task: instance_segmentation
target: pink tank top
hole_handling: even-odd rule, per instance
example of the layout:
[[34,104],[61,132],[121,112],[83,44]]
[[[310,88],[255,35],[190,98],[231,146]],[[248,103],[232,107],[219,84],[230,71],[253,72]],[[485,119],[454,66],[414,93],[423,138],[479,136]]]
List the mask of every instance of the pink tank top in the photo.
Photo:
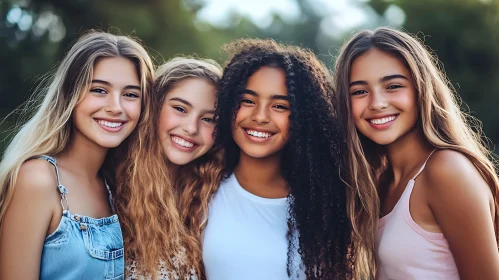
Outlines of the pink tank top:
[[390,279],[402,279],[406,280],[415,279],[443,279],[448,280],[459,279],[458,271],[447,241],[442,233],[435,233],[429,232],[420,227],[412,218],[409,208],[409,201],[414,185],[416,177],[422,172],[426,164],[426,161],[414,178],[409,181],[401,197],[391,212],[379,220],[376,235],[376,247],[378,267],[378,274],[377,279],[381,280]]

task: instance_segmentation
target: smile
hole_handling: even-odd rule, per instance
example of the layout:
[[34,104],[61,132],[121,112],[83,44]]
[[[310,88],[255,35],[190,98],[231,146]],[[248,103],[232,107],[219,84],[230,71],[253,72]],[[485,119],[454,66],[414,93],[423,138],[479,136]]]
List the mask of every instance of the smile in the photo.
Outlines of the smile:
[[195,144],[184,139],[180,137],[171,135],[171,139],[174,143],[186,148],[190,148],[194,147]]
[[262,138],[268,138],[274,135],[274,134],[266,132],[262,132],[254,130],[244,129],[247,134],[255,137]]
[[391,115],[393,116],[389,116],[381,118],[374,119],[370,119],[369,122],[376,125],[380,125],[388,123],[393,121],[398,117],[395,115]]
[[128,121],[121,121],[117,120],[113,121],[100,119],[94,119],[102,129],[108,132],[115,133],[117,133],[121,131],[124,127],[124,124]]
[[98,123],[102,125],[110,128],[115,128],[120,127],[125,123],[121,122],[112,122],[101,120],[97,120]]

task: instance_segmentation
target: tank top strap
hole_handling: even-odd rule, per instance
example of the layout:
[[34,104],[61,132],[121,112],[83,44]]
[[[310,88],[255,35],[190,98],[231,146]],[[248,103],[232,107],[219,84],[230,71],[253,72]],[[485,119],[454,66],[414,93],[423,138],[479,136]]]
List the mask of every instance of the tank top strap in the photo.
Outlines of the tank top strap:
[[436,150],[435,148],[428,156],[424,163],[420,169],[417,173],[412,179],[414,181],[424,169],[426,165],[427,162],[431,156]]
[[61,199],[61,205],[63,209],[64,210],[68,210],[69,212],[69,207],[68,202],[66,196],[68,193],[67,189],[62,185],[60,181],[60,177],[56,159],[52,157],[44,155],[42,155],[37,157],[45,160],[54,166],[56,175],[57,182],[58,186],[57,186],[60,193]]

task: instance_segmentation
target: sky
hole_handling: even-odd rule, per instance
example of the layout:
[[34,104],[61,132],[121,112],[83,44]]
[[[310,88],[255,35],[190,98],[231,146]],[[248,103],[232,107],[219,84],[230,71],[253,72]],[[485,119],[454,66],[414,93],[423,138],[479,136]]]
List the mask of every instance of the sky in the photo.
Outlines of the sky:
[[[223,27],[229,25],[230,11],[250,17],[255,24],[262,28],[268,27],[271,23],[273,13],[278,13],[285,21],[295,21],[300,19],[300,10],[295,0],[205,0],[206,5],[198,14],[199,19],[206,21],[218,26]],[[377,17],[374,11],[365,3],[370,0],[310,0],[313,4],[318,13],[324,15],[323,23],[321,23],[322,31],[329,36],[339,38],[346,32],[362,26],[372,26],[376,25],[375,21]],[[387,23],[395,25],[401,25],[405,19],[405,13],[398,6],[391,5],[386,11],[384,17]]]
[[[205,0],[206,6],[200,11],[199,15],[200,19],[222,26],[226,23],[230,11],[234,11],[241,14],[249,16],[255,23],[261,27],[265,27],[269,25],[271,21],[271,16],[274,12],[280,14],[284,20],[292,21],[299,19],[299,8],[294,0],[251,0],[247,1],[235,0]],[[362,2],[354,0],[313,0],[316,4],[317,9],[322,13],[333,14],[338,14],[338,24],[345,29],[357,26],[366,20],[367,15],[360,9],[351,4],[353,2]]]

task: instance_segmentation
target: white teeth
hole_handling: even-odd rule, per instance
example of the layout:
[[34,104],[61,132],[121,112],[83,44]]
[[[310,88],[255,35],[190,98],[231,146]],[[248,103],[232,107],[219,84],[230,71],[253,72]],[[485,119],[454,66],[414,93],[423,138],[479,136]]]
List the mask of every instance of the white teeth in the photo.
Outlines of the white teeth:
[[98,120],[98,123],[107,127],[114,128],[122,126],[124,124],[121,122],[110,122],[102,120]]
[[194,144],[179,137],[175,136],[171,137],[173,141],[174,142],[180,145],[181,146],[185,147],[190,148],[194,146]]
[[391,116],[378,119],[371,119],[370,122],[374,124],[381,125],[379,124],[384,124],[388,122],[392,121],[397,117],[393,115]]
[[252,136],[262,138],[267,138],[272,136],[272,134],[270,133],[254,131],[255,130],[246,130],[246,133]]

